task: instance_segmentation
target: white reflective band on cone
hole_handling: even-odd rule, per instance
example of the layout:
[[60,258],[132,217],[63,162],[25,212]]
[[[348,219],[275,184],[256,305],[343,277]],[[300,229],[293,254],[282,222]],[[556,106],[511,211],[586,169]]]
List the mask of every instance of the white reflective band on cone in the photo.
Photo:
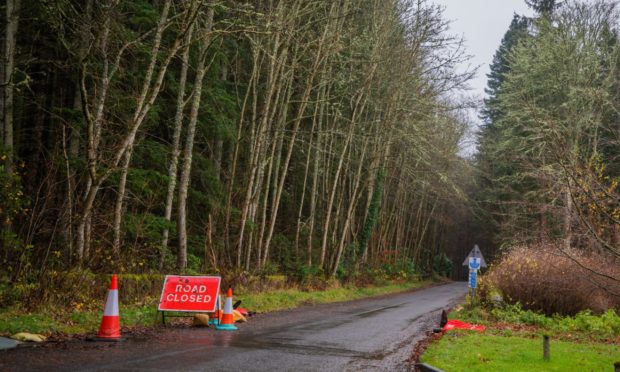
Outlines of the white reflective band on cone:
[[233,308],[232,299],[231,297],[227,297],[225,301],[224,314],[232,314],[233,312]]
[[119,307],[118,294],[118,290],[112,289],[108,292],[105,308],[104,311],[104,316],[119,316]]

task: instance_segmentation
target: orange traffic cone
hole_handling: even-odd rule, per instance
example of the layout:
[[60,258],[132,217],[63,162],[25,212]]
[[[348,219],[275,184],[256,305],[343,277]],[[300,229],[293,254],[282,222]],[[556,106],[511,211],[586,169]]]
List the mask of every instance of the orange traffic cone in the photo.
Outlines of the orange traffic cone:
[[227,292],[223,313],[219,324],[215,326],[217,330],[226,330],[233,331],[238,329],[234,324],[233,312],[232,293],[232,288],[229,288]]
[[220,319],[222,311],[221,306],[221,296],[218,292],[216,299],[216,309],[209,321],[209,325],[217,325],[220,323]]
[[117,274],[112,275],[110,288],[108,292],[105,308],[102,320],[96,340],[103,341],[121,341],[120,322],[118,292],[118,283]]

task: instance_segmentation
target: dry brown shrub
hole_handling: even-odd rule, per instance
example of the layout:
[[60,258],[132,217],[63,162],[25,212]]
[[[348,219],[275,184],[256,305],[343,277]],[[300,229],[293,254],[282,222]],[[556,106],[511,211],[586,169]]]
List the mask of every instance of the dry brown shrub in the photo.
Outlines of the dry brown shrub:
[[574,250],[562,250],[552,244],[515,247],[505,254],[498,263],[492,266],[481,281],[481,292],[488,295],[495,289],[500,291],[506,301],[512,303],[519,302],[524,308],[543,312],[549,315],[556,313],[568,315],[573,315],[580,311],[589,309],[598,314],[611,308],[620,311],[620,260],[606,254],[581,252]]

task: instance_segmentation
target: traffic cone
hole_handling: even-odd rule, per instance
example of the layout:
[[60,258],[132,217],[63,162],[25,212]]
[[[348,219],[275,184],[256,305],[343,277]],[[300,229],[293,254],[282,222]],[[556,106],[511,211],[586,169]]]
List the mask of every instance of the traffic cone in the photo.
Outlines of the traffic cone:
[[238,329],[234,324],[233,312],[232,293],[232,288],[229,288],[227,292],[224,308],[224,310],[219,323],[216,327],[217,330],[226,330],[233,331]]
[[209,321],[209,325],[218,325],[220,322],[221,312],[222,314],[221,307],[221,294],[220,296],[219,292],[216,298],[216,309]]
[[118,292],[118,283],[117,274],[112,275],[110,288],[108,292],[104,313],[97,337],[94,339],[100,341],[121,341],[120,322]]

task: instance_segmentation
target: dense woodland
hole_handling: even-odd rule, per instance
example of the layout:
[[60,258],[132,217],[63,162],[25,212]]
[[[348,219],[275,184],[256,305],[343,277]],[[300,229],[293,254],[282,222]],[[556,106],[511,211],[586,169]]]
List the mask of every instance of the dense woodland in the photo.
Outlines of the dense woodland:
[[588,309],[603,311],[610,308],[620,309],[620,64],[617,3],[609,1],[577,1],[527,0],[537,15],[532,18],[515,15],[493,60],[482,118],[486,121],[480,131],[478,152],[475,157],[478,179],[473,198],[479,207],[477,226],[483,226],[490,243],[504,252],[502,259],[488,277],[490,284],[512,299],[530,308],[552,314],[558,312],[572,314]]
[[3,62],[2,259],[9,280],[37,277],[46,271],[81,267],[93,270],[215,272],[229,270],[295,273],[299,271],[343,277],[364,268],[386,264],[412,266],[429,273],[435,258],[456,244],[458,215],[467,213],[466,196],[460,187],[467,162],[458,156],[459,142],[467,129],[460,117],[457,90],[462,89],[470,74],[457,74],[455,67],[465,56],[460,40],[450,36],[440,8],[425,1],[221,1],[193,0],[27,1],[11,0],[6,3]]
[[452,35],[441,8],[426,0],[258,0],[247,2],[232,0],[6,0],[3,9],[0,111],[2,119],[0,194],[2,281],[29,283],[50,271],[83,269],[99,272],[250,272],[347,278],[374,269],[410,270],[424,275],[458,266],[475,241],[490,255],[514,244],[550,243],[562,248],[601,251],[617,264],[620,242],[620,153],[618,19],[614,4],[606,0],[586,3],[528,0],[536,17],[515,16],[492,63],[477,154],[463,157],[462,144],[469,131],[467,83],[474,72],[457,69],[468,57],[460,37]]
[[594,250],[616,258],[620,257],[620,127],[620,79],[617,26],[618,11],[615,3],[609,1],[579,2],[529,1],[539,15],[533,19],[515,15],[491,66],[492,71],[489,77],[489,94],[483,113],[485,124],[482,129],[476,163],[482,175],[477,194],[488,219],[486,225],[494,234],[496,244],[551,242],[560,249]]

